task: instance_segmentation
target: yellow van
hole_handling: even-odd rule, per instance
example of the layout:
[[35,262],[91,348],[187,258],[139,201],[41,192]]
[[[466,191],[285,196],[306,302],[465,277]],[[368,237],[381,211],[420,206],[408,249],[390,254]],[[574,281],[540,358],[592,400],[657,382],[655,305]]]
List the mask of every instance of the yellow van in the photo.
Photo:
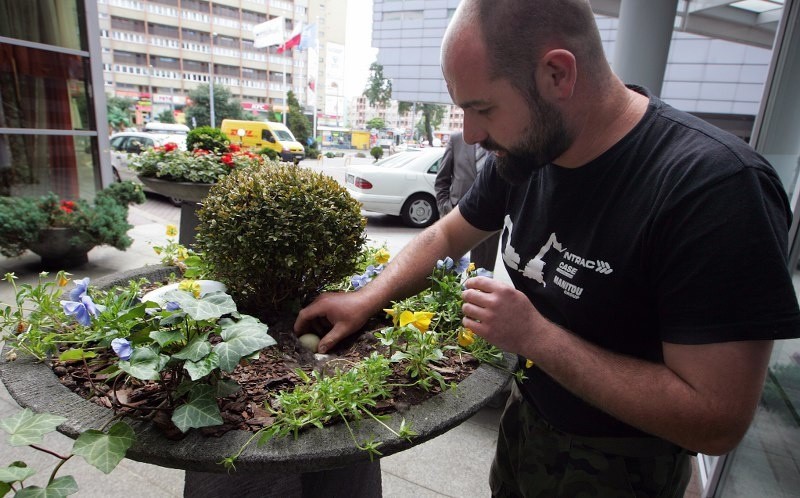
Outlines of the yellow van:
[[282,160],[298,163],[304,158],[304,147],[295,138],[289,129],[281,123],[265,121],[255,121],[224,119],[221,125],[221,129],[226,135],[232,144],[240,144],[245,147],[261,148],[266,147],[276,151]]

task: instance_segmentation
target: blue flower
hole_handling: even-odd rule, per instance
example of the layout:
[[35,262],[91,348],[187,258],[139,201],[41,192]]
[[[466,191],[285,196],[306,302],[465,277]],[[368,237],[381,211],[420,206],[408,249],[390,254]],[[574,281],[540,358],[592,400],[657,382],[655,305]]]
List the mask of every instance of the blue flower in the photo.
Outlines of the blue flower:
[[70,291],[69,296],[70,300],[75,302],[79,302],[82,297],[87,294],[90,277],[83,278],[85,279],[75,281],[75,288]]
[[468,268],[470,261],[468,256],[463,256],[459,261],[454,271],[458,274],[460,274],[464,272]]
[[476,276],[480,276],[489,278],[493,278],[493,272],[490,271],[483,268],[480,268],[476,270]]
[[452,259],[448,256],[443,260],[438,260],[436,264],[436,268],[439,269],[444,269],[448,270],[452,268],[454,263]]
[[368,277],[366,273],[361,275],[356,275],[351,278],[351,284],[356,290],[366,285],[370,280],[369,275]]
[[368,265],[365,270],[365,274],[367,277],[371,277],[378,274],[379,273],[374,266],[375,265]]
[[92,300],[88,295],[82,295],[79,301],[61,301],[61,304],[65,313],[69,316],[73,316],[77,322],[84,326],[89,326],[91,323],[91,316],[97,317],[100,313]]
[[174,301],[170,301],[166,303],[165,308],[168,311],[176,311],[181,309],[180,304]]
[[130,341],[126,339],[122,338],[116,338],[111,341],[111,346],[113,350],[121,360],[129,360],[132,353],[132,347]]

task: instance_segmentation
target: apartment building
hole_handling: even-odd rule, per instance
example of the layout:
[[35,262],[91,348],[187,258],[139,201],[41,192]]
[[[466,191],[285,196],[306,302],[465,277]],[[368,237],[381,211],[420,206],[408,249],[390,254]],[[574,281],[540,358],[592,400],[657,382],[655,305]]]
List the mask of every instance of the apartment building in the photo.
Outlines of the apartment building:
[[[199,85],[213,83],[228,88],[245,110],[258,114],[285,110],[285,95],[290,89],[308,109],[325,109],[326,91],[316,91],[325,80],[326,56],[343,43],[344,24],[336,21],[346,9],[347,0],[98,0],[98,5],[105,94],[136,99],[136,122],[140,125],[166,110],[174,111],[179,122],[189,93]],[[253,27],[277,17],[285,18],[284,39],[288,39],[296,28],[315,24],[318,43],[305,50],[292,49],[279,53],[277,45],[256,49]]]

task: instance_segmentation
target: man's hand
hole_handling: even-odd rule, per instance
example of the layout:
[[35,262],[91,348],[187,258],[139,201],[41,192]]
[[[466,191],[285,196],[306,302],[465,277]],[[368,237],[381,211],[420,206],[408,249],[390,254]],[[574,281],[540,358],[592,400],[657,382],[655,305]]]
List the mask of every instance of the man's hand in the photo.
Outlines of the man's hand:
[[300,311],[293,329],[298,336],[307,333],[314,333],[322,337],[317,349],[321,353],[325,353],[334,347],[338,342],[359,330],[367,321],[372,314],[372,308],[364,304],[359,292],[335,293],[331,292],[320,295],[313,303]]
[[472,277],[465,282],[466,290],[461,294],[464,302],[462,309],[464,315],[463,324],[495,346],[509,352],[521,354],[527,357],[533,357],[531,350],[539,328],[543,325],[549,323],[536,309],[525,294],[508,284],[485,277]]

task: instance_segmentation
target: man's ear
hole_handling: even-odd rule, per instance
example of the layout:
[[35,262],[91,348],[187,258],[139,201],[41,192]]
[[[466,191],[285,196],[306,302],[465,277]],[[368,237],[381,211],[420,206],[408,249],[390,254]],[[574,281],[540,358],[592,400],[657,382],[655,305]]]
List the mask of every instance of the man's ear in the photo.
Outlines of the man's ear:
[[546,52],[540,60],[536,73],[537,85],[541,95],[550,99],[561,100],[568,99],[572,96],[575,86],[577,78],[577,69],[575,56],[570,51],[562,49],[555,49]]

